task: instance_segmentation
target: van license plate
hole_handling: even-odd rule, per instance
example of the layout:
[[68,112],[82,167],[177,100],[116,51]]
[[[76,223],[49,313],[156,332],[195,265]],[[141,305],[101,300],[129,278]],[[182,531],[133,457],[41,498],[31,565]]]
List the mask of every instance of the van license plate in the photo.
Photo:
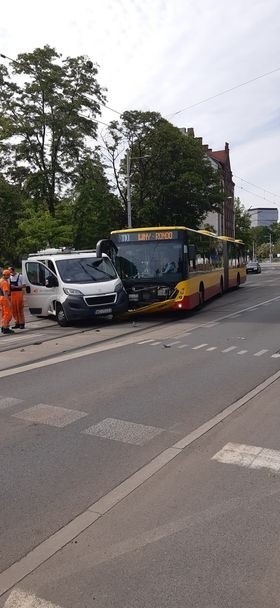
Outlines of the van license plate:
[[95,309],[95,314],[98,315],[107,314],[111,314],[112,312],[112,308],[105,308],[101,309]]

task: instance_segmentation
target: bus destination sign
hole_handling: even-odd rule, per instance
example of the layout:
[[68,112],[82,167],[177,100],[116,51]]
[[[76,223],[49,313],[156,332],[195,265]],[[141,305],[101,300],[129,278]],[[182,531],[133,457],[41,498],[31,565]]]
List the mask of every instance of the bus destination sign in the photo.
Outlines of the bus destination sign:
[[156,231],[145,231],[120,233],[116,235],[118,243],[124,243],[144,241],[161,241],[178,240],[178,231],[168,230],[162,230]]

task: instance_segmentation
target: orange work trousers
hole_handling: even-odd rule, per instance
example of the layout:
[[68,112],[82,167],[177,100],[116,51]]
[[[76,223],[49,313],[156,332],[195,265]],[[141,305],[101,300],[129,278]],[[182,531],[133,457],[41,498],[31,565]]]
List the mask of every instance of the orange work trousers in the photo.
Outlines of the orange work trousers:
[[12,318],[12,313],[11,306],[10,308],[5,297],[1,296],[0,299],[1,313],[2,317],[1,322],[2,328],[8,328],[10,322]]
[[14,318],[17,325],[19,324],[21,325],[25,323],[24,312],[24,304],[23,291],[19,290],[21,291],[12,291],[11,294],[12,314]]

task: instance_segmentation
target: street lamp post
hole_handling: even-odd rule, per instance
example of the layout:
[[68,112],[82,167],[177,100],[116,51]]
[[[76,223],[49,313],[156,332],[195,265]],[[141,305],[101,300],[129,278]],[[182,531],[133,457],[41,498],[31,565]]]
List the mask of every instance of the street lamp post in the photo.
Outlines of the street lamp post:
[[131,191],[130,174],[131,160],[130,151],[128,148],[127,153],[127,173],[126,177],[127,185],[127,218],[128,228],[132,228],[132,223],[131,202]]
[[272,255],[272,234],[271,229],[269,229],[270,235],[269,245],[270,247],[269,251],[270,251],[269,255],[270,263],[272,263],[273,256]]
[[127,149],[127,161],[126,172],[127,194],[127,220],[128,228],[132,228],[132,216],[131,195],[131,172],[130,174],[131,168],[131,159],[136,160],[144,158],[149,158],[152,156],[150,155],[145,155],[137,157],[131,157],[130,151],[131,150]]

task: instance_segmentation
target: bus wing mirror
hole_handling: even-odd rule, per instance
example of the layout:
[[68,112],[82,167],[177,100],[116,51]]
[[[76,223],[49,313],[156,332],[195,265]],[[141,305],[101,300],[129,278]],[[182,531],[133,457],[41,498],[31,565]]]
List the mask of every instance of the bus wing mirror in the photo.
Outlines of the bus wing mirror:
[[112,258],[114,253],[117,253],[118,249],[114,242],[110,239],[103,239],[99,240],[96,246],[96,257],[102,257],[103,253],[107,254],[110,258]]

